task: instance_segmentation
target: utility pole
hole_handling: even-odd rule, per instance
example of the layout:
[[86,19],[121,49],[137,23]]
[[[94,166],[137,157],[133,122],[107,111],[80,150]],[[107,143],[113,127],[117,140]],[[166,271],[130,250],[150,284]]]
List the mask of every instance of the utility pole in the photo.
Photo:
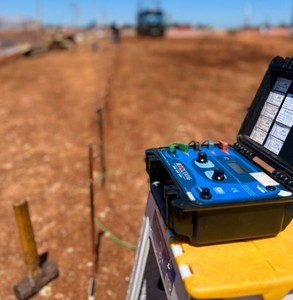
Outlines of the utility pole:
[[71,4],[72,20],[72,26],[74,27],[78,27],[79,25],[81,11],[80,13],[80,7],[78,6],[76,2],[72,2]]
[[42,0],[35,0],[35,8],[36,22],[40,23],[39,24],[38,28],[41,29],[42,25]]
[[252,8],[250,4],[248,3],[246,3],[244,7],[244,25],[243,23],[244,28],[249,28],[251,24],[250,25],[251,20]]

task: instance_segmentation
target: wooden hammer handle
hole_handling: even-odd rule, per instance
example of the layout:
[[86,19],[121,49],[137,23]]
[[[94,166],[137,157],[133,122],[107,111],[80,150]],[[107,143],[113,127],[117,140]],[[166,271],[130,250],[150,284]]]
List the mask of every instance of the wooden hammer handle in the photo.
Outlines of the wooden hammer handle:
[[17,223],[22,248],[25,262],[28,272],[28,276],[32,279],[36,277],[41,274],[40,260],[37,251],[36,242],[35,244],[34,234],[31,222],[28,204],[29,203],[25,200],[21,202],[14,205],[13,206],[14,211]]

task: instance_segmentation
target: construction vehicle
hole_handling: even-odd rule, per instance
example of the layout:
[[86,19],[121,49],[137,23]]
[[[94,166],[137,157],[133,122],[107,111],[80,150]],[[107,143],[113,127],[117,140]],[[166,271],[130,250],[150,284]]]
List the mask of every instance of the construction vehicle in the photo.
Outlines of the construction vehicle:
[[162,11],[160,10],[143,10],[138,13],[137,20],[137,34],[140,36],[163,37],[165,33],[165,28],[164,15]]

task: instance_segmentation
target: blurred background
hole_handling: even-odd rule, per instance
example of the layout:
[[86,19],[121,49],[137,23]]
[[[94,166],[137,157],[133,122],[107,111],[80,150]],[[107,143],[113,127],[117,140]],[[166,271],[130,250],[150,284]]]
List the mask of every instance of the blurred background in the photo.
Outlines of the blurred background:
[[124,26],[134,27],[136,22],[136,17],[139,10],[146,9],[162,9],[166,15],[167,23],[172,27],[178,25],[183,25],[193,27],[203,27],[232,29],[246,27],[281,26],[290,26],[292,22],[292,1],[288,0],[284,0],[281,5],[272,0],[265,1],[247,0],[240,0],[236,2],[224,1],[220,3],[216,0],[204,1],[197,1],[185,0],[180,2],[173,0],[130,0],[122,2],[117,0],[109,1],[74,1],[70,0],[60,1],[33,0],[21,1],[17,0],[9,3],[4,1],[1,4],[1,28],[16,27],[22,26],[26,27],[41,26],[47,27],[54,26],[89,27],[95,25],[104,26],[114,21],[120,22]]
[[[255,0],[221,1],[167,0],[155,1],[129,0],[123,1],[53,0],[0,1],[0,137],[0,300],[16,299],[11,288],[27,275],[13,212],[12,205],[25,198],[29,203],[36,241],[39,253],[48,252],[50,258],[58,265],[60,276],[39,292],[34,299],[86,299],[94,262],[91,246],[88,165],[88,144],[92,144],[94,150],[95,216],[107,229],[100,239],[97,271],[96,299],[125,299],[149,188],[143,154],[147,148],[164,146],[175,142],[204,141],[211,138],[215,143],[221,139],[233,144],[237,138],[237,134],[269,64],[275,56],[293,56],[293,0]],[[103,135],[100,134],[100,121],[96,106],[103,110]],[[114,236],[131,244],[124,244],[110,238]],[[102,228],[96,227],[98,233]]]

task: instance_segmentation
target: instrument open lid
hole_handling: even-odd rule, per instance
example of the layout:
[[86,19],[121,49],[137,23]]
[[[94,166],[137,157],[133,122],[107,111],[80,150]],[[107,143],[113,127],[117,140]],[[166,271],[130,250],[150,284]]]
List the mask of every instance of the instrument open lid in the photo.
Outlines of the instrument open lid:
[[282,171],[292,179],[293,153],[293,58],[287,58],[275,57],[272,61],[265,75],[239,131],[237,138],[238,143],[248,148],[258,157],[267,163],[277,171]]

